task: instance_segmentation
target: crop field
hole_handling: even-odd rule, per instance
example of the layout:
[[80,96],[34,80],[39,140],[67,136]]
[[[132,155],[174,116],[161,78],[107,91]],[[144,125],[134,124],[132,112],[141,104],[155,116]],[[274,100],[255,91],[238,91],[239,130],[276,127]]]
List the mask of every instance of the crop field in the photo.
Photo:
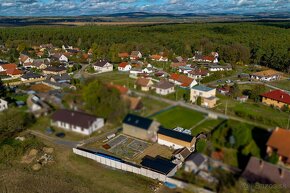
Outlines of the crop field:
[[186,108],[178,106],[177,106],[159,114],[153,117],[156,120],[161,123],[164,127],[173,129],[173,128],[177,127],[181,127],[186,129],[190,129],[196,124],[205,118],[205,115],[199,112]]

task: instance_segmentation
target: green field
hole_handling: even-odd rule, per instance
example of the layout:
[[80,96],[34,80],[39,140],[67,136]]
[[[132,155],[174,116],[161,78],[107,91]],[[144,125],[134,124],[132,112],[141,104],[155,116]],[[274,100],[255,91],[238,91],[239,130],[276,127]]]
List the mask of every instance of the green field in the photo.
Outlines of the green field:
[[217,96],[220,98],[219,103],[220,103],[215,109],[220,112],[224,113],[225,112],[226,102],[228,107],[227,112],[230,115],[235,115],[245,119],[257,122],[263,124],[260,126],[265,125],[271,127],[277,127],[277,126],[285,128],[287,127],[287,122],[289,115],[289,113],[280,111],[280,110],[272,108],[272,107],[265,105],[259,102],[257,103],[250,100],[248,102],[242,103],[228,97],[222,95]]
[[160,122],[163,126],[168,128],[172,128],[172,129],[178,126],[186,129],[190,129],[196,124],[202,120],[204,119],[204,114],[183,107],[177,106],[159,114],[153,117],[156,120]]
[[269,84],[277,87],[284,90],[288,90],[289,92],[290,88],[290,80],[285,79],[287,80],[282,80],[271,82]]
[[94,78],[99,80],[105,83],[111,83],[123,85],[127,87],[132,88],[135,82],[135,79],[129,78],[129,74],[116,71],[111,71],[113,72],[109,72],[93,75],[89,76],[90,78]]
[[190,131],[192,131],[192,135],[196,135],[202,132],[203,132],[207,133],[211,131],[221,123],[225,120],[222,119],[209,119],[207,120],[201,124],[195,127]]

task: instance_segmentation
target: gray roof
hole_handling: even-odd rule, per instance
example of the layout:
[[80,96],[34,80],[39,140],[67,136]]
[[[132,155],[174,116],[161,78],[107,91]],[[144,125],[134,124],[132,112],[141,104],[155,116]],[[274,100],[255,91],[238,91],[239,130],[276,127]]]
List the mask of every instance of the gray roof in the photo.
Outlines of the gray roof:
[[196,153],[192,153],[186,160],[187,161],[185,162],[190,161],[194,162],[196,166],[199,166],[206,160],[204,155],[194,152]]
[[90,115],[86,113],[75,111],[62,109],[58,109],[52,116],[52,120],[55,121],[59,121],[73,125],[79,126],[83,128],[89,128],[97,119],[97,117]]
[[212,88],[202,85],[195,85],[197,86],[193,86],[192,89],[199,90],[200,91],[207,92],[215,89],[213,88]]
[[92,65],[95,66],[104,67],[108,62],[108,60],[100,60],[96,62]]
[[168,81],[160,81],[156,86],[156,88],[164,89],[168,89],[174,87],[174,84]]
[[289,188],[290,188],[290,172],[289,170],[267,162],[262,160],[255,157],[251,157],[243,173],[242,172],[242,177],[244,178],[251,183],[260,182],[258,183],[271,184],[281,184]]
[[22,74],[22,78],[26,79],[35,78],[40,78],[44,76],[41,75],[36,73],[30,72],[27,73],[23,75]]

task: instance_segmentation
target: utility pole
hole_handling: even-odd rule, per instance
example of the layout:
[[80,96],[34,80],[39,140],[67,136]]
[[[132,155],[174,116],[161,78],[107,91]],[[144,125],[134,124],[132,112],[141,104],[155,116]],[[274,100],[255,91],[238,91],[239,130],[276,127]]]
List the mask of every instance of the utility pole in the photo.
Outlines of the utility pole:
[[227,112],[228,100],[226,102],[225,111],[225,115],[227,115]]

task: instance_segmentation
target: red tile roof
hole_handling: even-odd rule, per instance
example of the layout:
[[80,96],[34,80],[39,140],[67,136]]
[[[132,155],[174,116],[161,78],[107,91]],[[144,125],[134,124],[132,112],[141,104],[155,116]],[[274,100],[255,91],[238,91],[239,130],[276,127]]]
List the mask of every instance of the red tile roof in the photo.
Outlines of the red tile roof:
[[285,103],[286,104],[290,104],[290,95],[287,93],[280,90],[273,90],[275,91],[271,91],[263,94],[260,96],[267,98],[281,102]]
[[121,58],[125,58],[129,57],[129,53],[125,52],[124,53],[120,53],[117,55]]
[[6,71],[7,75],[20,75],[24,73],[20,70],[16,69],[7,69]]
[[119,64],[118,67],[125,68],[128,64],[128,62],[123,62]]
[[290,159],[290,131],[285,129],[280,128],[276,128],[272,133],[267,143],[267,146],[269,146],[273,148],[277,149],[278,153],[277,151],[278,154],[287,157],[289,161]]
[[158,60],[163,56],[159,55],[151,55],[150,58],[156,60]]
[[208,74],[208,70],[202,69],[196,69],[189,72],[189,73],[193,75],[197,75],[206,76]]
[[179,74],[173,73],[172,75],[171,73],[170,79],[174,80],[180,83],[181,83],[182,88],[183,87],[187,87],[190,86],[190,85],[193,81],[193,79],[181,74]]
[[3,64],[2,66],[4,70],[12,69],[16,69],[17,67],[17,65],[15,64]]
[[114,88],[117,89],[120,93],[121,95],[126,94],[128,93],[129,89],[124,86],[119,85],[115,84],[108,84],[109,89],[110,88]]
[[214,56],[203,56],[202,58],[203,60],[214,61]]

